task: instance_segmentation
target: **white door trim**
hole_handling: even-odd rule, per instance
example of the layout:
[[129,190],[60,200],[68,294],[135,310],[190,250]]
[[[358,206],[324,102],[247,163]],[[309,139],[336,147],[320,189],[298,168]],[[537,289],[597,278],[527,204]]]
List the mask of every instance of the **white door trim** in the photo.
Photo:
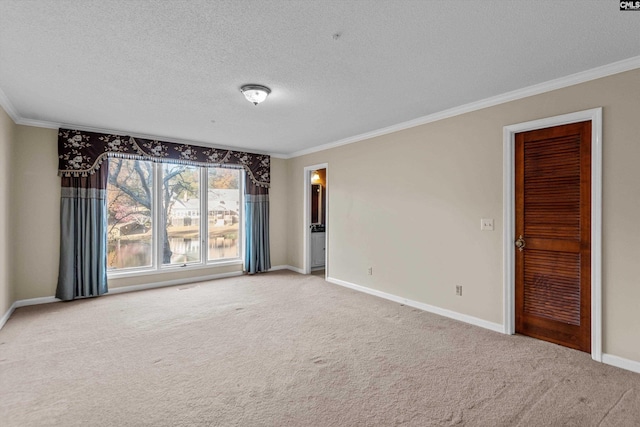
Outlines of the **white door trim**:
[[504,334],[515,334],[515,256],[514,252],[515,228],[515,134],[521,132],[583,121],[592,121],[592,127],[591,222],[591,353],[593,359],[602,362],[602,291],[601,287],[602,215],[602,107],[508,126],[503,127],[503,249],[504,275],[503,280]]
[[311,252],[310,248],[311,242],[310,200],[311,174],[314,170],[322,169],[326,169],[325,194],[325,241],[325,278],[328,277],[329,270],[328,259],[329,221],[329,195],[328,191],[329,185],[329,168],[328,163],[315,164],[304,168],[304,182],[303,187],[304,191],[303,222],[303,270],[304,274],[310,274],[311,270]]

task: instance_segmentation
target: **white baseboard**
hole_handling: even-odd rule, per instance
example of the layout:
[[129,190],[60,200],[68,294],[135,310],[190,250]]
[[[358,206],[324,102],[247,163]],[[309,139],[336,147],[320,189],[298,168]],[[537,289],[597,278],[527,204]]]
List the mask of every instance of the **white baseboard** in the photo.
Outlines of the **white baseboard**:
[[34,305],[38,305],[62,301],[54,296],[49,297],[41,297],[28,299],[18,300],[14,303],[16,308]]
[[301,274],[305,274],[304,273],[303,269],[302,269],[288,265],[277,265],[279,266],[274,266],[269,269],[269,271],[288,270]]
[[16,307],[16,302],[14,302],[7,311],[0,319],[0,330],[5,325],[14,311]]
[[230,277],[239,276],[243,274],[241,270],[232,272],[187,278],[178,279],[160,282],[156,282],[138,285],[126,286],[109,289],[109,293],[105,295],[124,293],[165,287],[205,281]]
[[609,354],[603,353],[602,356],[602,362],[606,364],[627,370],[638,373],[640,373],[640,362],[627,359]]
[[376,290],[334,278],[328,277],[326,281],[355,290],[386,299],[432,313],[474,325],[497,332],[503,333],[504,329],[503,325],[491,322],[471,316],[419,302],[408,299],[384,292]]

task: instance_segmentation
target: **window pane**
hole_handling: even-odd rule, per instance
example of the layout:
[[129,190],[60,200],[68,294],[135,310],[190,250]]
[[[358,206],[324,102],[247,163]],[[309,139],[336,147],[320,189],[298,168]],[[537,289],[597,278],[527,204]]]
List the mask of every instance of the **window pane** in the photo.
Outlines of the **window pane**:
[[164,238],[162,252],[162,264],[167,265],[180,265],[192,262],[200,262],[200,213],[199,180],[200,168],[191,166],[168,164],[164,164],[162,168],[163,184],[162,204],[163,208],[163,221],[162,228]]
[[240,254],[239,230],[240,216],[240,169],[208,168],[208,225],[209,229],[208,250],[208,260],[215,260],[229,258],[238,258]]
[[118,159],[109,159],[109,173],[107,189],[108,225],[108,251],[107,266],[108,270],[139,267],[148,267],[152,265],[152,210],[153,182],[152,163],[145,161]]

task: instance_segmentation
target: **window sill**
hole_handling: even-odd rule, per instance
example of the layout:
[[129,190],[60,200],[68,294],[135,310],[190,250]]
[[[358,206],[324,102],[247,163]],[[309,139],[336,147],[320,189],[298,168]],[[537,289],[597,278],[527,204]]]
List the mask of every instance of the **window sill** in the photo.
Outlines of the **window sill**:
[[166,273],[174,273],[184,271],[189,271],[206,270],[218,267],[237,265],[242,265],[243,261],[240,259],[232,259],[206,264],[195,264],[183,266],[175,266],[165,267],[158,269],[150,269],[114,272],[107,272],[107,279],[115,279],[153,275],[160,275]]

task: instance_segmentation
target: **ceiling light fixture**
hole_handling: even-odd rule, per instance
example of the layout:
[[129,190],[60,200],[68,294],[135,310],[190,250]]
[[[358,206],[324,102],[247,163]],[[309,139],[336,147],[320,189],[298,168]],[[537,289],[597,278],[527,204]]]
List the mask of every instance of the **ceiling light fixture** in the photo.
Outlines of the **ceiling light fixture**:
[[253,84],[241,86],[241,91],[244,95],[247,100],[257,106],[260,103],[264,101],[271,92],[269,88],[265,86]]

